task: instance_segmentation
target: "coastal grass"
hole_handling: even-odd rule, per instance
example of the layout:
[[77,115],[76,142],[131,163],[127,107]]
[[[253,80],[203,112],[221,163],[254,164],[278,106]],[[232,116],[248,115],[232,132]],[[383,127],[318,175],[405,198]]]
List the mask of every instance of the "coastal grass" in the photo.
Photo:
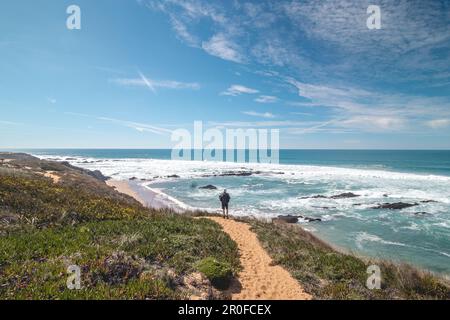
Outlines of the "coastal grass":
[[[26,168],[18,161],[8,162],[8,167],[0,166],[0,299],[187,299],[192,293],[192,288],[185,285],[185,280],[190,275],[199,272],[199,263],[205,259],[212,259],[228,266],[231,273],[236,274],[240,267],[237,245],[221,229],[219,225],[209,220],[179,215],[167,210],[156,210],[145,208],[132,198],[118,193],[103,182],[68,168],[62,168],[52,162],[35,161],[27,158]],[[68,273],[67,268],[72,265],[78,266],[81,271],[81,290],[70,290],[67,286]],[[57,183],[43,175],[49,168],[55,171],[55,167],[59,169],[58,174],[62,179]],[[204,291],[209,288],[198,288]]]
[[199,271],[206,275],[211,281],[214,286],[220,289],[226,289],[229,287],[233,272],[232,266],[227,262],[220,261],[212,257],[208,257],[203,259],[197,263],[197,267]]
[[[338,252],[319,239],[295,225],[269,223],[256,220],[248,220],[261,243],[276,263],[286,268],[302,285],[306,292],[310,293],[316,299],[446,299],[450,299],[450,287],[447,281],[429,273],[424,272],[407,265],[400,265],[385,261],[366,261],[353,255]],[[381,272],[381,289],[367,289],[366,284],[368,276],[367,269],[371,264],[379,265]]]

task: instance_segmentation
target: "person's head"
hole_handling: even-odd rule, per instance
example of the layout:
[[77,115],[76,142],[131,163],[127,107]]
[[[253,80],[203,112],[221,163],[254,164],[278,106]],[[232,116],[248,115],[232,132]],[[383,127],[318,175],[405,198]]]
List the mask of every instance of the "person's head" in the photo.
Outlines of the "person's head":
[[224,189],[223,193],[227,193],[227,189]]

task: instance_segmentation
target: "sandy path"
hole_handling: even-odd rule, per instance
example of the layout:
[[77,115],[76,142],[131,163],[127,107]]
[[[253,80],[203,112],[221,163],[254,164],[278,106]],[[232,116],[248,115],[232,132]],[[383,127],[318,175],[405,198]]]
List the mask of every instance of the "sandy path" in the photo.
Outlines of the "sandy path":
[[223,228],[238,245],[241,256],[241,262],[243,269],[238,276],[239,281],[242,287],[239,292],[232,293],[232,299],[241,300],[259,299],[278,300],[307,300],[312,299],[310,295],[304,292],[300,285],[285,269],[280,266],[272,265],[272,260],[260,244],[255,233],[250,230],[250,225],[232,220],[227,220],[217,217],[210,217],[210,219],[220,224]]

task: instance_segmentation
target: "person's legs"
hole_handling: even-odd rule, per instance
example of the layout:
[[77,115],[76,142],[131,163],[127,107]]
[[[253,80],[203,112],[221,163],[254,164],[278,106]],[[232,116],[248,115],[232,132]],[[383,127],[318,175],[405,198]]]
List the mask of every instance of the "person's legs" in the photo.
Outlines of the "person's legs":
[[226,218],[230,219],[229,218],[229,213],[228,204],[226,204]]
[[223,217],[226,218],[225,212],[226,208],[227,207],[223,204],[222,203]]

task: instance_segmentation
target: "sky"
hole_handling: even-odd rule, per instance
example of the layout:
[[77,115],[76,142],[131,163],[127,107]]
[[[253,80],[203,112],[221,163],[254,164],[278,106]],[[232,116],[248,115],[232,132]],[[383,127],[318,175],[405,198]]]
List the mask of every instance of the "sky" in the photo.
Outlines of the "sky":
[[[172,148],[171,131],[181,128],[192,130],[194,121],[202,121],[205,128],[280,129],[280,148],[333,149],[450,149],[450,1],[420,0],[288,1],[124,0],[43,0],[37,1],[5,0],[0,2],[0,148]],[[69,16],[66,10],[69,5],[78,5],[81,11],[81,30],[69,30],[65,24]],[[368,29],[368,5],[378,5],[381,13],[381,29]]]

